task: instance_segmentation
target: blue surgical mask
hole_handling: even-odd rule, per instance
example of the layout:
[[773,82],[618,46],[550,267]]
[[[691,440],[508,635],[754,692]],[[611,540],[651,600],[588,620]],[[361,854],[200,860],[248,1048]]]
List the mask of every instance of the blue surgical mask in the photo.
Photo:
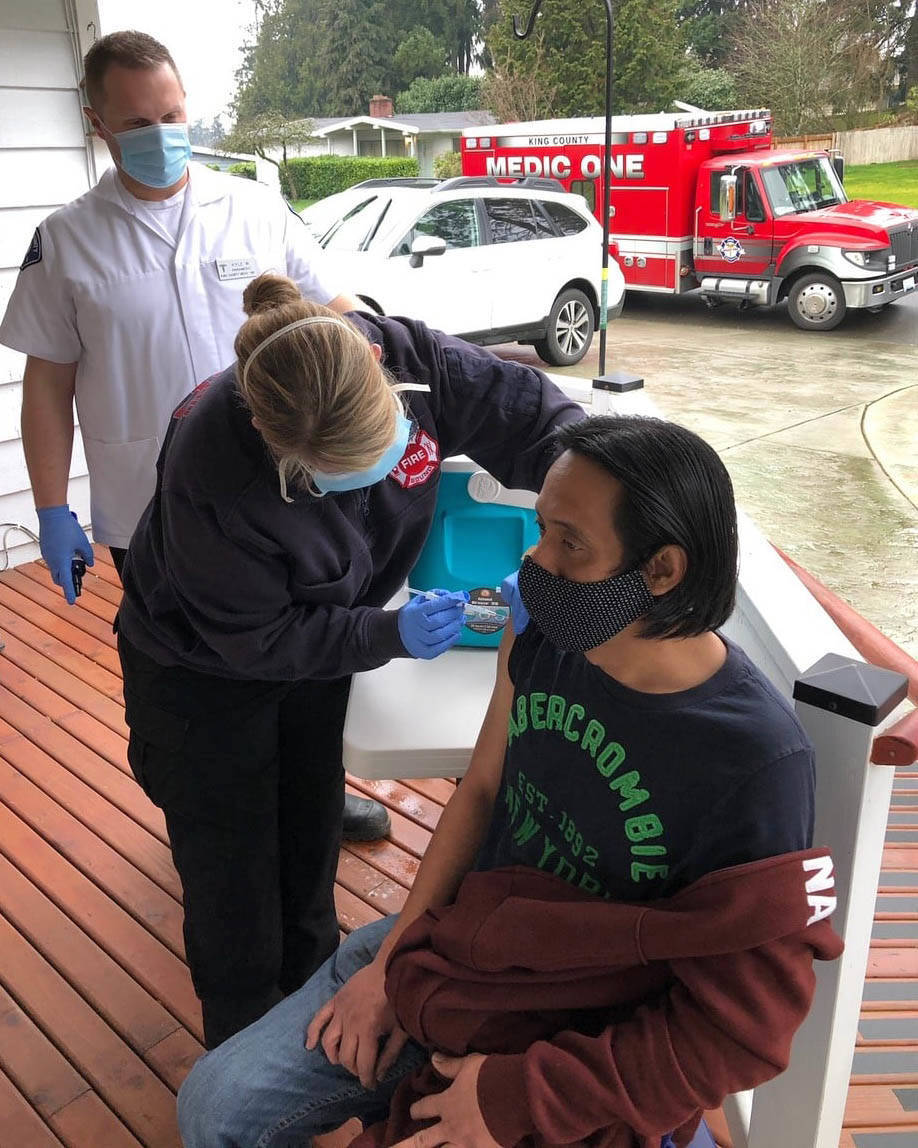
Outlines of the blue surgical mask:
[[170,187],[177,183],[185,173],[191,152],[186,123],[154,124],[114,134],[120,148],[122,169],[130,177],[149,188],[162,189]]
[[343,492],[366,488],[383,480],[401,460],[405,452],[411,429],[411,421],[403,414],[399,414],[397,418],[396,435],[392,444],[375,465],[364,470],[338,474],[329,474],[317,471],[313,473],[312,480],[316,488],[323,494],[334,492]]

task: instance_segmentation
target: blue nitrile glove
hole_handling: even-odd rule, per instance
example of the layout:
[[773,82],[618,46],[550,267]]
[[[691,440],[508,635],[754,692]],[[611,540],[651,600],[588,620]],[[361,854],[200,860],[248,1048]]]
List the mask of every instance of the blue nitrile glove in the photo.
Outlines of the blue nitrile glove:
[[514,634],[519,635],[525,630],[530,620],[530,616],[521,598],[518,587],[518,570],[503,579],[500,590],[501,594],[511,611],[511,622]]
[[399,635],[406,650],[413,657],[428,660],[435,658],[453,646],[461,635],[463,624],[463,604],[469,600],[466,592],[452,592],[438,589],[427,592],[431,596],[420,595],[411,598],[408,603],[399,609],[397,619]]
[[69,605],[74,605],[76,594],[71,567],[74,556],[80,556],[89,567],[95,563],[91,545],[73,512],[66,505],[40,508],[37,512],[39,523],[40,551],[55,584],[61,587]]

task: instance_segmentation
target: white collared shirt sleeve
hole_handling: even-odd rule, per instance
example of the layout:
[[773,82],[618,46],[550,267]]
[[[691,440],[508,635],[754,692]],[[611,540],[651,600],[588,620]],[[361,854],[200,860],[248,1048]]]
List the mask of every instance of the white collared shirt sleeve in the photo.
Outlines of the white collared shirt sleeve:
[[319,246],[306,225],[292,209],[285,208],[285,229],[284,238],[286,254],[287,275],[297,283],[304,297],[325,304],[331,301],[346,289],[340,282],[325,251]]
[[77,362],[81,358],[82,348],[77,328],[75,304],[71,285],[56,261],[51,229],[46,223],[40,224],[41,260],[21,268],[0,328],[0,343],[29,355],[61,364]]

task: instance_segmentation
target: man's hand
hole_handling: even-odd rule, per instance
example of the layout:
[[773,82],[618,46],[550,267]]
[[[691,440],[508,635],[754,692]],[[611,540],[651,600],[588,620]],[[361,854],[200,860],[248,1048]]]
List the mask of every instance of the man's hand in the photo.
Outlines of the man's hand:
[[74,581],[73,558],[78,557],[91,567],[95,561],[89,540],[77,521],[76,516],[66,505],[46,507],[37,509],[41,554],[48,567],[55,584],[61,587],[69,605],[74,605],[78,591]]
[[434,1148],[446,1144],[456,1145],[462,1148],[500,1148],[488,1130],[478,1104],[477,1082],[484,1055],[476,1054],[455,1058],[436,1053],[432,1057],[433,1066],[440,1075],[453,1081],[444,1092],[418,1100],[410,1109],[411,1118],[418,1120],[434,1119],[438,1122],[396,1145],[395,1148]]
[[[384,989],[384,968],[373,963],[357,971],[342,987],[334,997],[318,1010],[307,1028],[305,1047],[312,1050],[320,1043],[330,1063],[340,1065],[358,1077],[366,1090],[372,1090],[392,1065],[407,1041],[407,1035],[397,1023]],[[380,1040],[388,1038],[381,1052]]]

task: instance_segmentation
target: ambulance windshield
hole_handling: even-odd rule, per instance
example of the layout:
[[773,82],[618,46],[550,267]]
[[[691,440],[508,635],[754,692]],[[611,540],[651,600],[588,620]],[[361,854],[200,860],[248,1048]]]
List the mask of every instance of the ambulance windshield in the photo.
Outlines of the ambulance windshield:
[[847,197],[830,159],[826,155],[762,167],[762,177],[774,216],[778,217],[793,213],[815,211],[847,202]]

